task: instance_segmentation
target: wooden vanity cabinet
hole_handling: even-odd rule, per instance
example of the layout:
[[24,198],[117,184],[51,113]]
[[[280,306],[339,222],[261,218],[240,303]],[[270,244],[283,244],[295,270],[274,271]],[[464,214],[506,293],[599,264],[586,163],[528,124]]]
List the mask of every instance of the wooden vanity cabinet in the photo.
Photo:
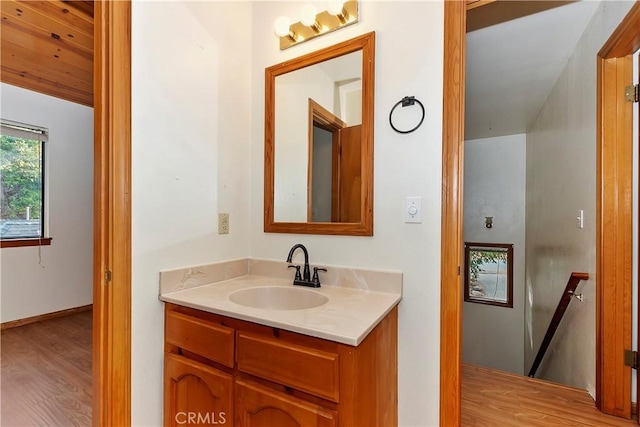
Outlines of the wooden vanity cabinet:
[[256,427],[296,427],[300,426],[317,427],[337,427],[337,415],[336,411],[268,388],[252,382],[238,379],[236,383],[236,425]]
[[167,303],[165,309],[165,389],[164,393],[165,425],[184,425],[187,419],[190,425],[219,425],[243,427],[299,426],[322,427],[397,426],[397,308],[393,309],[369,334],[359,346],[355,347]]
[[227,419],[233,419],[234,379],[232,375],[176,354],[166,353],[165,358],[165,425],[176,426],[187,424],[195,424],[189,421],[195,419],[197,424],[204,425],[227,424]]

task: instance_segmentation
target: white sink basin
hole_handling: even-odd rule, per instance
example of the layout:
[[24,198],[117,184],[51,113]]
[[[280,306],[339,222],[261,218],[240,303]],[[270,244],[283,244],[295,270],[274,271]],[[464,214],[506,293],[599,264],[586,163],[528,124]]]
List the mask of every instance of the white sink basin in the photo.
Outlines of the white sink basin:
[[314,308],[322,305],[328,302],[328,297],[315,291],[308,289],[294,287],[278,286],[261,286],[235,291],[228,298],[233,302],[240,305],[256,308],[276,310],[296,310]]

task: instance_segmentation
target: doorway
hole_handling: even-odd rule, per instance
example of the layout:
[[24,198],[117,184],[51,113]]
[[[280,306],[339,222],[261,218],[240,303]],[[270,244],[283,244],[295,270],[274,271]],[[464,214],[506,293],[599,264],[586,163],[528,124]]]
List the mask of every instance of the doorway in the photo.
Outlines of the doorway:
[[2,6],[2,170],[3,177],[2,304],[2,422],[9,424],[65,424],[75,420],[84,424],[91,421],[91,391],[92,213],[93,99],[92,94],[93,2],[64,3],[3,1]]
[[[597,2],[545,2],[546,9],[529,13],[528,2],[502,1],[468,11],[465,97],[464,242],[514,244],[513,280],[503,284],[514,293],[513,307],[490,306],[487,299],[474,298],[463,301],[463,361],[525,376],[531,367],[572,272],[592,272],[591,281],[581,281],[577,292],[583,299],[572,298],[536,377],[584,389],[594,384],[595,322],[584,320],[585,313],[595,312],[595,167],[587,168],[573,160],[581,155],[591,164],[595,164],[595,143],[586,145],[576,121],[577,117],[595,119],[588,107],[595,104],[595,79],[576,79],[591,62],[579,53],[588,45],[589,23],[600,7]],[[474,275],[474,293],[490,295],[492,283],[500,277],[501,284],[506,277],[491,275],[491,263],[482,265],[486,271]],[[568,108],[564,107],[577,90],[588,93]],[[575,219],[580,209],[587,220],[580,226]],[[566,363],[566,354],[576,351],[582,355]],[[512,19],[505,21],[488,18],[505,14]],[[588,139],[595,140],[595,125]],[[491,25],[480,26],[488,20]]]
[[[624,127],[624,122],[615,120],[620,116],[615,108],[606,109],[607,95],[615,105],[620,96],[615,93],[615,76],[624,63],[621,59],[637,50],[640,44],[640,4],[636,3],[599,54],[599,120],[598,146],[597,267],[597,289],[596,404],[603,412],[628,417],[630,413],[630,386],[616,387],[616,382],[625,384],[630,377],[630,369],[623,364],[619,352],[631,341],[630,318],[630,252],[625,245],[623,233],[632,234],[624,227],[631,214],[624,209],[631,203],[616,197],[619,191],[624,191],[626,172],[617,165],[624,153],[617,158],[615,148],[630,145],[630,137],[619,131]],[[464,125],[464,79],[466,20],[466,4],[462,2],[445,2],[445,36],[444,77],[443,136],[442,249],[441,256],[441,370],[440,395],[448,397],[440,402],[440,425],[460,425],[461,417],[460,397],[461,393],[461,296],[462,292],[460,276],[462,237],[462,184]],[[628,325],[629,331],[615,327],[617,319],[620,325]],[[607,283],[616,284],[608,287],[601,285]]]

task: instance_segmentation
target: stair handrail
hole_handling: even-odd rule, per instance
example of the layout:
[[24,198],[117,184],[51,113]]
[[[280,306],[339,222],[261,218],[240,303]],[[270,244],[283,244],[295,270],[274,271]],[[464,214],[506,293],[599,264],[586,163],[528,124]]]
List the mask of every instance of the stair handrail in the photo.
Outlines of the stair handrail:
[[528,374],[529,377],[535,377],[536,372],[546,353],[556,331],[564,315],[580,281],[589,279],[589,274],[580,272],[572,272],[553,316],[547,330],[532,366]]

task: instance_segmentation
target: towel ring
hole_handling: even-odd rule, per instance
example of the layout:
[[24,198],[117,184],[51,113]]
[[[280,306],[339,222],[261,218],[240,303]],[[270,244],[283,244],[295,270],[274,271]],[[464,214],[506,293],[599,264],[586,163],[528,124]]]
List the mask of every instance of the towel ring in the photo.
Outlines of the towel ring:
[[[425,116],[425,109],[422,103],[417,99],[413,96],[406,96],[396,103],[391,110],[389,116],[389,123],[393,130],[399,133],[403,134],[407,134],[412,132],[419,128],[422,124],[424,120]],[[395,127],[393,123],[392,116],[395,109],[400,105],[403,107],[411,106],[416,103],[419,105],[422,111],[422,115],[420,120],[418,124],[413,128],[409,130],[400,130]]]

